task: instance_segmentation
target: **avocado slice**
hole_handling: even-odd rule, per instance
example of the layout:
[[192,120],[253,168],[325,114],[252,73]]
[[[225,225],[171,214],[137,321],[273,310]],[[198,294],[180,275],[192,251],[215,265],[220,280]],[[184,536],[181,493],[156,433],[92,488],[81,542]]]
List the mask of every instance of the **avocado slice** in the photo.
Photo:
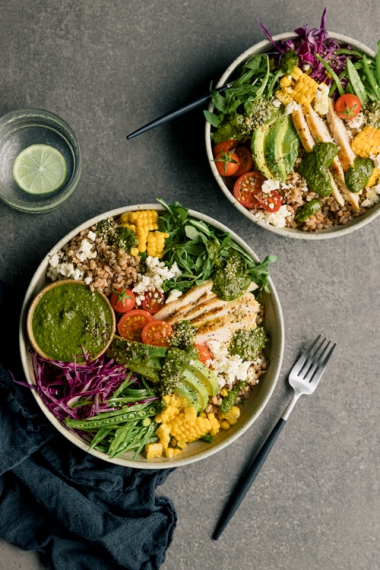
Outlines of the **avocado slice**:
[[196,392],[198,399],[199,411],[204,411],[208,404],[209,398],[209,394],[205,385],[194,373],[187,368],[183,373],[181,378],[183,383],[189,386],[192,390]]
[[264,156],[266,165],[271,173],[270,178],[274,178],[284,183],[286,179],[286,172],[282,150],[282,145],[288,125],[287,116],[282,116],[270,125],[269,129],[265,137],[264,144]]
[[299,147],[299,138],[296,131],[291,115],[287,115],[287,129],[283,141],[282,146],[283,162],[284,160],[286,174],[289,174],[293,167],[296,159],[298,155]]
[[273,176],[267,165],[265,160],[264,145],[266,136],[271,125],[269,124],[265,124],[256,129],[253,134],[252,139],[252,152],[255,164],[258,170],[267,178],[273,179]]
[[200,410],[201,400],[203,404],[203,399],[198,397],[198,392],[189,384],[184,381],[180,381],[175,389],[175,393],[179,396],[186,402],[188,406],[194,407],[198,413]]
[[219,387],[217,378],[215,374],[206,366],[198,360],[194,360],[189,363],[187,368],[206,386],[207,391],[210,396],[216,396],[219,391]]

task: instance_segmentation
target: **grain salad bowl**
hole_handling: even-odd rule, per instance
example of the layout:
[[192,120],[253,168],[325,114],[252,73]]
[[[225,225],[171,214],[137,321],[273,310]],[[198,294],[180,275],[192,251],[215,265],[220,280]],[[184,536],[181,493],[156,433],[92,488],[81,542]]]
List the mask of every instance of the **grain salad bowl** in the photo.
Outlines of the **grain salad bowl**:
[[[205,139],[207,155],[212,173],[221,190],[234,207],[249,219],[261,227],[283,237],[306,240],[315,240],[328,239],[346,235],[354,231],[363,227],[377,217],[380,212],[380,202],[371,207],[365,212],[357,217],[351,219],[344,225],[338,225],[323,229],[314,232],[304,231],[296,228],[282,227],[276,227],[262,220],[255,219],[254,214],[248,209],[239,203],[226,183],[226,178],[220,175],[215,164],[212,147],[212,142],[210,137],[212,126],[206,121],[205,132]],[[231,80],[235,75],[236,70],[253,55],[264,54],[274,48],[268,40],[263,40],[248,49],[232,62],[220,78],[215,88],[221,87]],[[354,49],[374,59],[376,54],[371,49],[354,39],[338,33],[328,32],[329,36],[340,45],[349,45]],[[276,43],[281,40],[292,40],[298,38],[294,32],[286,32],[272,37]],[[208,109],[210,112],[214,112],[214,106],[211,102]]]
[[[97,450],[91,450],[91,454],[109,462],[125,466],[144,469],[176,467],[189,464],[208,457],[232,443],[249,428],[258,417],[268,403],[276,384],[280,372],[284,347],[284,328],[282,312],[279,299],[271,279],[269,279],[270,294],[264,293],[260,301],[266,311],[263,325],[269,336],[269,340],[264,351],[268,362],[268,369],[254,388],[250,398],[244,401],[238,423],[226,431],[221,430],[212,443],[198,440],[189,445],[180,455],[170,459],[162,458],[148,460],[141,455],[132,461],[132,454],[123,454],[111,460],[105,453]],[[82,230],[88,229],[99,221],[128,212],[142,210],[156,210],[161,213],[164,209],[156,204],[145,204],[116,209],[102,214],[89,220],[73,230],[57,243],[55,247],[46,255],[37,269],[33,277],[26,293],[22,308],[19,330],[19,337],[21,357],[24,371],[29,385],[35,385],[31,351],[27,331],[27,317],[32,301],[47,284],[48,280],[46,276],[49,259]],[[33,394],[42,411],[58,431],[74,444],[84,451],[88,451],[88,445],[78,434],[68,430],[48,409],[35,389]],[[197,212],[189,210],[189,214],[194,218],[203,221],[219,230],[230,233],[235,242],[257,261],[257,256],[242,239],[216,220]]]

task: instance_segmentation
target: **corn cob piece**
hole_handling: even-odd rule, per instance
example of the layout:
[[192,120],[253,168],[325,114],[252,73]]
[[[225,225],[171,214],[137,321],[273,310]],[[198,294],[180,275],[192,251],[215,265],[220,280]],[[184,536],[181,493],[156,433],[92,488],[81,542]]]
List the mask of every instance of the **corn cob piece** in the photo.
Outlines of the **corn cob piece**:
[[368,158],[371,154],[376,155],[380,154],[380,130],[375,128],[371,126],[366,126],[363,130],[356,135],[352,142],[351,146],[353,151],[358,155],[363,158]]

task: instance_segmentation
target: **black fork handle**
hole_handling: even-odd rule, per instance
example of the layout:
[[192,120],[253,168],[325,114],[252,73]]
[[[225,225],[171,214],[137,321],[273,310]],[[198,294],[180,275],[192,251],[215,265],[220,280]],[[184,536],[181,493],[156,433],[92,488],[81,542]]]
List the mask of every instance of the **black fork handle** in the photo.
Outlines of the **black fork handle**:
[[[129,140],[156,127],[166,123],[202,105],[210,100],[212,96],[212,91],[206,95],[201,97],[194,101],[172,112],[167,113],[156,119],[147,124],[139,129],[133,132],[126,137]],[[232,85],[232,83],[229,83],[219,88],[213,90],[217,92],[221,93]]]
[[239,482],[235,492],[232,496],[225,509],[212,536],[213,540],[217,540],[220,536],[235,513],[257,476],[287,420],[280,418],[270,434],[243,478]]

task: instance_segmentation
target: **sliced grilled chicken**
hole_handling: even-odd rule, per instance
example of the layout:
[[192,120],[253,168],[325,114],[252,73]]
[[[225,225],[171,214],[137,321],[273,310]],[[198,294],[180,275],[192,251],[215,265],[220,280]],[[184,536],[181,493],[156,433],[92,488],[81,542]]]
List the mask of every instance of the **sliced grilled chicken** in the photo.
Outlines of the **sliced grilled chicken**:
[[[344,205],[345,201],[351,204],[355,209],[359,209],[359,200],[358,196],[350,192],[347,188],[345,184],[343,167],[338,157],[335,157],[330,170],[337,185],[333,185],[333,192],[332,194],[336,201],[342,206]],[[305,105],[305,116],[312,135],[315,140],[319,142],[334,142],[326,124],[319,116],[310,105]]]
[[189,319],[192,325],[198,328],[207,324],[213,322],[226,316],[232,316],[237,323],[241,318],[246,319],[252,317],[255,322],[255,320],[258,309],[258,304],[251,293],[246,293],[236,300],[228,302],[224,301],[222,305],[216,306],[204,312],[195,318]]
[[186,294],[182,296],[178,299],[167,304],[158,312],[155,315],[155,319],[160,320],[165,320],[175,313],[184,309],[184,307],[190,306],[188,310],[190,310],[194,305],[198,304],[201,298],[209,295],[216,296],[212,291],[212,280],[207,280],[204,284],[200,286],[196,286],[190,289]]
[[182,320],[187,320],[192,321],[197,318],[202,316],[202,314],[208,312],[218,310],[225,305],[225,301],[221,300],[214,294],[213,296],[205,300],[201,297],[198,303],[194,305],[186,305],[182,310],[178,311],[169,317],[166,321],[167,322],[172,325]]
[[259,305],[251,293],[245,293],[239,300],[225,303],[225,307],[216,313],[208,313],[190,322],[198,329],[195,336],[195,342],[203,345],[210,340],[217,340],[221,342],[229,342],[234,334],[237,330],[248,330],[254,328],[256,323],[256,318],[259,307]]
[[309,128],[306,121],[305,116],[302,110],[301,106],[292,111],[292,115],[293,123],[299,137],[304,148],[307,152],[311,152],[315,144],[315,142],[312,136]]
[[344,171],[346,171],[353,166],[356,155],[351,147],[349,138],[343,121],[335,112],[333,101],[329,98],[329,110],[327,114],[327,121],[335,143],[339,146],[339,152],[338,156]]

